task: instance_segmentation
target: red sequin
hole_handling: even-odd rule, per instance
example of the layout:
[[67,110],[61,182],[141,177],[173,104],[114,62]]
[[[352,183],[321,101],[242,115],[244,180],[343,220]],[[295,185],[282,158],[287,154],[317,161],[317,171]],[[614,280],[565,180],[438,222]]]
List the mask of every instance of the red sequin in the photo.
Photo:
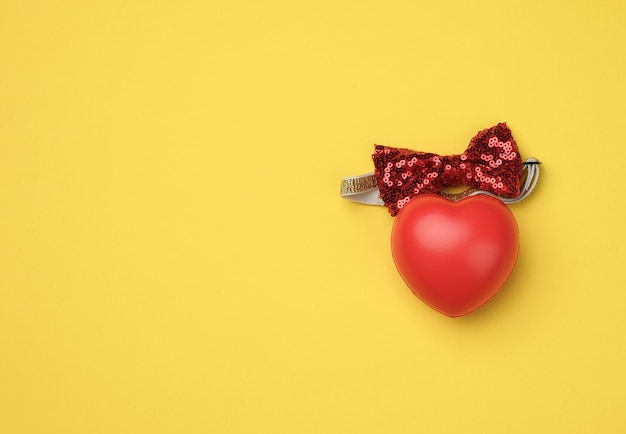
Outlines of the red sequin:
[[493,127],[480,131],[471,141],[465,152],[459,155],[443,156],[431,153],[418,152],[407,149],[388,147],[377,145],[373,156],[377,181],[381,197],[393,217],[413,197],[420,194],[437,193],[445,186],[465,185],[490,192],[503,197],[517,197],[520,193],[520,184],[522,172],[522,161],[515,141],[508,126],[503,122]]

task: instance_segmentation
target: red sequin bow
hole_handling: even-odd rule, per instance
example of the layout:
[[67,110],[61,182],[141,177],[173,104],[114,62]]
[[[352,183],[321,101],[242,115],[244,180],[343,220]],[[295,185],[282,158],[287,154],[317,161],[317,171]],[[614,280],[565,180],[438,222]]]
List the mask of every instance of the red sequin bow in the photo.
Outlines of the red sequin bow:
[[396,215],[402,207],[408,203],[411,198],[421,194],[438,193],[445,186],[464,185],[505,197],[517,197],[520,193],[520,184],[522,173],[522,161],[515,141],[506,123],[501,123],[493,127],[480,131],[471,141],[467,149],[461,155],[442,156],[431,153],[418,152],[402,148],[396,148],[377,145],[373,157],[375,168],[375,174],[381,197],[392,216]]

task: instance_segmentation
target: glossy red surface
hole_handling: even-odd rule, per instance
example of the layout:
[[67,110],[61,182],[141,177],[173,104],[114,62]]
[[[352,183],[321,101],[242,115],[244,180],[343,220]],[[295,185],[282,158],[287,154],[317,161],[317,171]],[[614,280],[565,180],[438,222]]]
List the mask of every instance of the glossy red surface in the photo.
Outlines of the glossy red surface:
[[453,202],[436,195],[423,195],[412,199],[398,214],[393,225],[391,240],[392,253],[397,269],[412,292],[434,309],[448,316],[455,317],[467,314],[478,308],[494,296],[507,280],[515,265],[519,249],[519,235],[516,221],[510,209],[500,201],[486,195],[478,195]]

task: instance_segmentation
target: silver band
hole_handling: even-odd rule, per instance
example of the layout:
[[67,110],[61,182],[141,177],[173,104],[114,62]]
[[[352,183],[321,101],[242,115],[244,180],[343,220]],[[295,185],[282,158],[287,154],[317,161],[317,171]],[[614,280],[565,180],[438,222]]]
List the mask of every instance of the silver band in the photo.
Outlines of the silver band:
[[[374,173],[370,172],[362,175],[344,178],[341,183],[340,196],[346,199],[364,204],[384,206],[385,205],[381,198]],[[537,159],[530,157],[523,164],[523,181],[520,193],[516,198],[504,198],[496,195],[490,192],[470,188],[460,193],[455,194],[442,191],[438,194],[450,200],[457,201],[464,198],[480,194],[485,194],[496,198],[507,204],[512,204],[517,203],[527,198],[534,189],[539,179],[540,171],[540,164]]]
[[341,185],[340,196],[349,200],[364,204],[385,206],[384,202],[380,199],[376,178],[373,172],[361,175],[342,179]]

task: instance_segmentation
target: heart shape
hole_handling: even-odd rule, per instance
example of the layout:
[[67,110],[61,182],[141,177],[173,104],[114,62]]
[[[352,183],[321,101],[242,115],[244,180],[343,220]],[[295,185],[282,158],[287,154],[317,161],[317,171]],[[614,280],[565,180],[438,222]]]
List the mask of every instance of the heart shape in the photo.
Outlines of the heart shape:
[[391,244],[393,259],[400,274],[413,293],[434,309],[450,317],[456,317],[468,314],[481,306],[493,297],[505,283],[514,268],[519,250],[519,234],[516,221],[511,211],[498,199],[485,195],[477,195],[454,202],[437,195],[428,194],[413,198],[401,210],[396,218],[392,229]]

